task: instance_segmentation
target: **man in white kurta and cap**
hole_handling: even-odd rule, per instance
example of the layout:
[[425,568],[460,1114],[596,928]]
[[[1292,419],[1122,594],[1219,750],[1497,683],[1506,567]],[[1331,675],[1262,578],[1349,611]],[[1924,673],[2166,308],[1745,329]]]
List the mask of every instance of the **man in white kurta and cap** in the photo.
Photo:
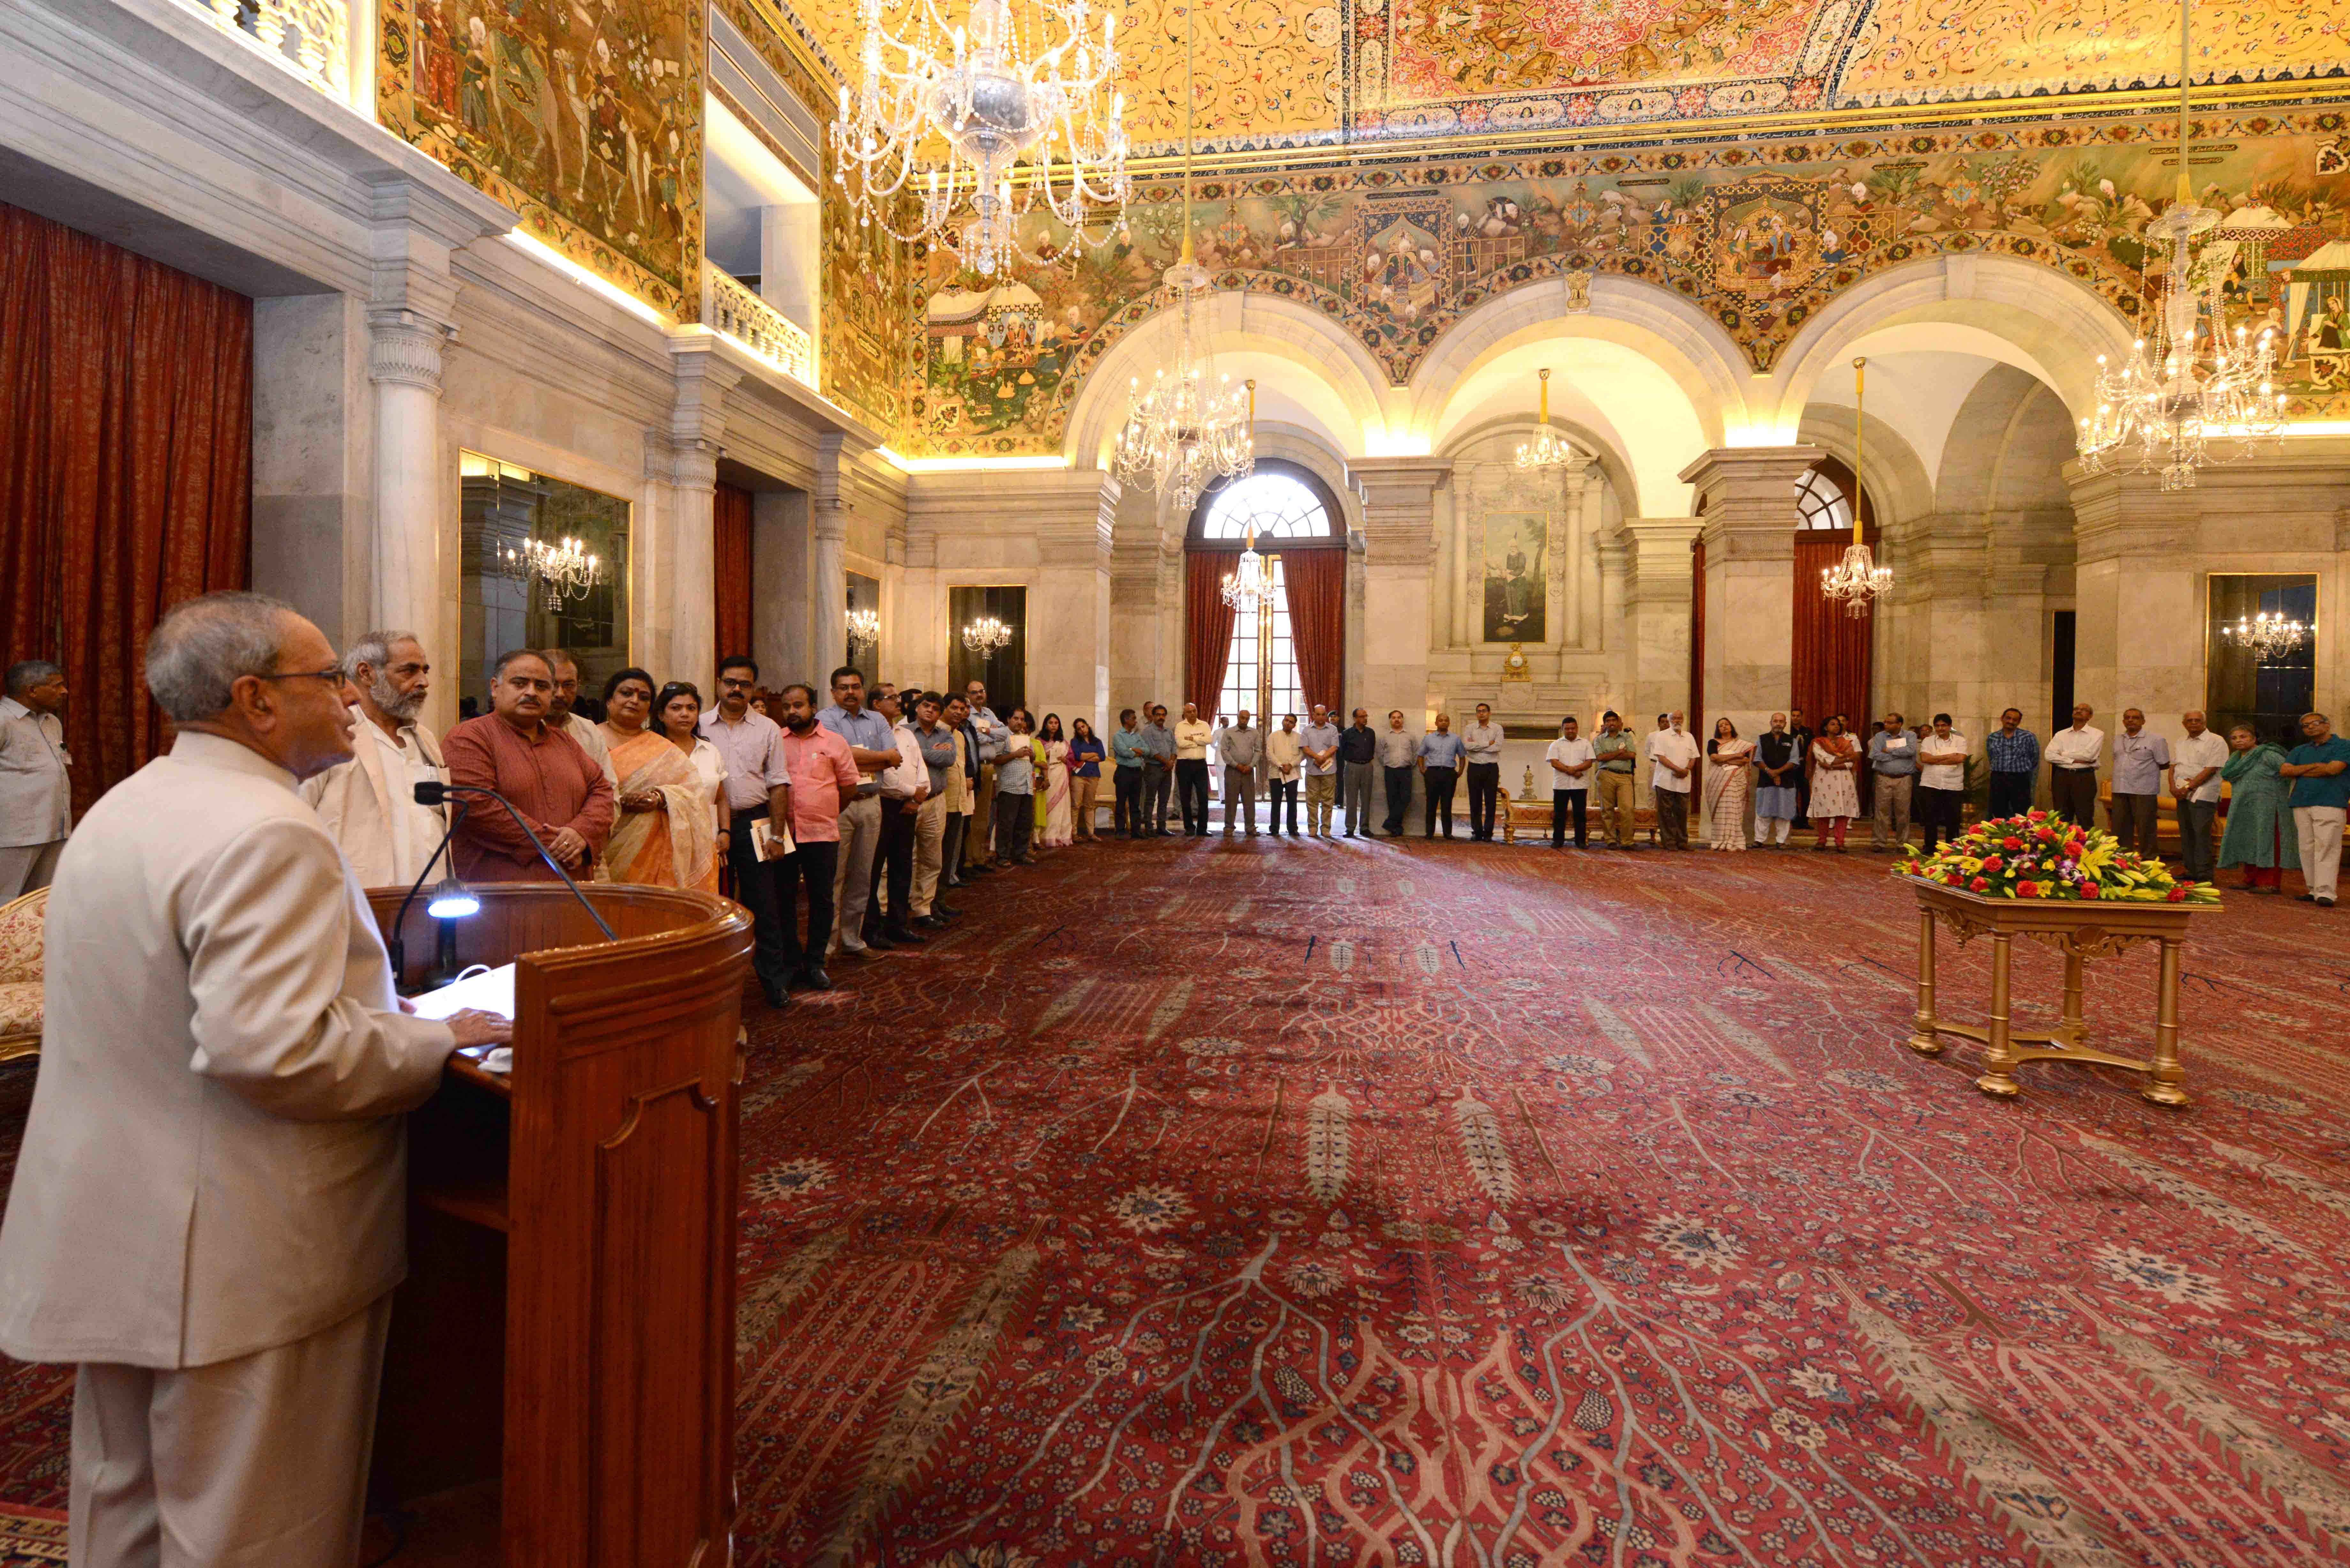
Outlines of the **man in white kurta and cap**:
[[[418,638],[406,631],[369,631],[346,649],[342,668],[356,698],[359,717],[352,760],[302,782],[297,792],[317,811],[363,887],[409,886],[423,874],[447,828],[446,806],[419,805],[413,788],[419,782],[446,782],[446,769],[436,737],[418,719],[430,692],[431,664]],[[450,875],[445,857],[436,868]]]
[[249,594],[213,594],[179,606],[155,628],[145,652],[148,689],[179,728],[175,746],[99,799],[62,855],[48,909],[44,1054],[0,1240],[0,1349],[24,1360],[78,1363],[69,1515],[71,1562],[90,1568],[182,1563],[217,1568],[349,1568],[357,1554],[390,1291],[404,1275],[405,1113],[432,1094],[452,1048],[505,1040],[507,1022],[473,1013],[434,1023],[405,1014],[360,885],[295,784],[351,757],[350,718],[333,651],[318,629],[281,603]]

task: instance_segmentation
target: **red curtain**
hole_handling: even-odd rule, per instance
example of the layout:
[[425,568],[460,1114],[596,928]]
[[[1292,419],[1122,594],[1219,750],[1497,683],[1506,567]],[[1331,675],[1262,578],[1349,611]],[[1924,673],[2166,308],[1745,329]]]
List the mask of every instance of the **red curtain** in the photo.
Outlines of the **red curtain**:
[[1185,623],[1185,701],[1197,704],[1202,716],[1214,713],[1233,636],[1234,612],[1222,597],[1222,579],[1235,557],[1224,553],[1197,552],[1187,556]]
[[1873,615],[1851,616],[1843,605],[1830,602],[1820,589],[1821,572],[1835,567],[1852,541],[1849,534],[1806,531],[1796,535],[1794,566],[1795,600],[1791,655],[1791,702],[1802,709],[1815,732],[1828,715],[1840,712],[1866,733],[1870,708]]
[[714,638],[716,657],[752,653],[752,569],[753,496],[749,491],[721,482],[716,486],[713,505],[713,537]]
[[[1815,733],[1829,714],[1843,713],[1856,733],[1870,733],[1873,631],[1873,613],[1854,617],[1844,605],[1829,602],[1819,587],[1822,572],[1835,566],[1853,540],[1850,533],[1799,529],[1795,535],[1794,609],[1791,651],[1791,704],[1801,709]],[[1874,552],[1881,549],[1872,501],[1859,489],[1850,468],[1834,456],[1819,463],[1819,471],[1857,503],[1866,541]]]
[[0,557],[10,565],[0,597],[0,662],[48,658],[63,666],[72,695],[64,716],[78,811],[162,749],[165,728],[140,678],[145,638],[164,609],[183,597],[250,583],[253,322],[250,299],[0,202]]
[[1289,606],[1294,647],[1305,703],[1322,702],[1335,713],[1342,711],[1346,698],[1344,688],[1345,613],[1347,551],[1340,547],[1284,551],[1280,556]]

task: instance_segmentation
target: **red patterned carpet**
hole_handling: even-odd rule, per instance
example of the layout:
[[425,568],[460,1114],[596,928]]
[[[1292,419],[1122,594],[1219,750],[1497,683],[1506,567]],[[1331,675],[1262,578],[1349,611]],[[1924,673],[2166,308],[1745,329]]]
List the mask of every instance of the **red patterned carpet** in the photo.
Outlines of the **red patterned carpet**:
[[[1872,857],[1552,854],[1546,848],[1220,840],[1076,848],[971,890],[958,928],[920,952],[836,972],[841,990],[753,1020],[741,1324],[741,1544],[745,1563],[1014,1568],[1070,1564],[2287,1564],[2350,1559],[2350,1064],[2340,1019],[2350,976],[2350,918],[2244,897],[2198,923],[2185,1029],[2193,1109],[2157,1110],[2120,1074],[2037,1065],[2012,1105],[1980,1096],[1971,1046],[1928,1062],[1906,1050],[1916,925],[1907,894]],[[15,1368],[0,1387],[0,1500],[59,1502],[64,1407],[52,1375]],[[2151,1024],[2151,956],[2092,969],[2091,1013],[2136,1050]],[[1983,957],[1944,941],[1945,1010],[1967,1017],[1986,994]],[[2058,961],[2019,953],[2019,993],[2053,1004]]]

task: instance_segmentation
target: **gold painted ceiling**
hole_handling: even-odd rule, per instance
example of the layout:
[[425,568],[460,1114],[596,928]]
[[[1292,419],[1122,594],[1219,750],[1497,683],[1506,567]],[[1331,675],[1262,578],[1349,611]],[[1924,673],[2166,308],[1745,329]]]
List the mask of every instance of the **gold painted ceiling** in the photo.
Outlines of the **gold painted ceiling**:
[[[2033,110],[2176,82],[2178,5],[2167,0],[1227,0],[1202,9],[1197,71],[1201,143],[1223,151],[1647,127],[1709,120],[1902,108],[2033,98]],[[2194,79],[2202,84],[2286,83],[2316,77],[2319,92],[2350,88],[2350,0],[2279,0],[2271,4],[2198,7]],[[1118,7],[1131,133],[1139,149],[1165,151],[1180,140],[1183,0],[1130,0]],[[789,7],[803,36],[837,75],[856,58],[856,5],[798,0]]]

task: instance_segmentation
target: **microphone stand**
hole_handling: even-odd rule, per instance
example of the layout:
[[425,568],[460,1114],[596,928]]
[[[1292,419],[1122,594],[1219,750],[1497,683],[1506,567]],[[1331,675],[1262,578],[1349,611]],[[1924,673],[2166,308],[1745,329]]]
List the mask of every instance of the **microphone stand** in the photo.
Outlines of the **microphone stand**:
[[[503,806],[542,859],[573,894],[608,940],[618,940],[617,934],[567,872],[556,861],[514,805],[496,791],[486,787],[426,781],[414,784],[414,798],[419,805],[442,805],[450,794],[485,796]],[[469,811],[471,803],[464,803],[442,837],[441,845],[400,904],[389,946],[395,980],[402,974],[404,962],[404,918],[408,909]]]

